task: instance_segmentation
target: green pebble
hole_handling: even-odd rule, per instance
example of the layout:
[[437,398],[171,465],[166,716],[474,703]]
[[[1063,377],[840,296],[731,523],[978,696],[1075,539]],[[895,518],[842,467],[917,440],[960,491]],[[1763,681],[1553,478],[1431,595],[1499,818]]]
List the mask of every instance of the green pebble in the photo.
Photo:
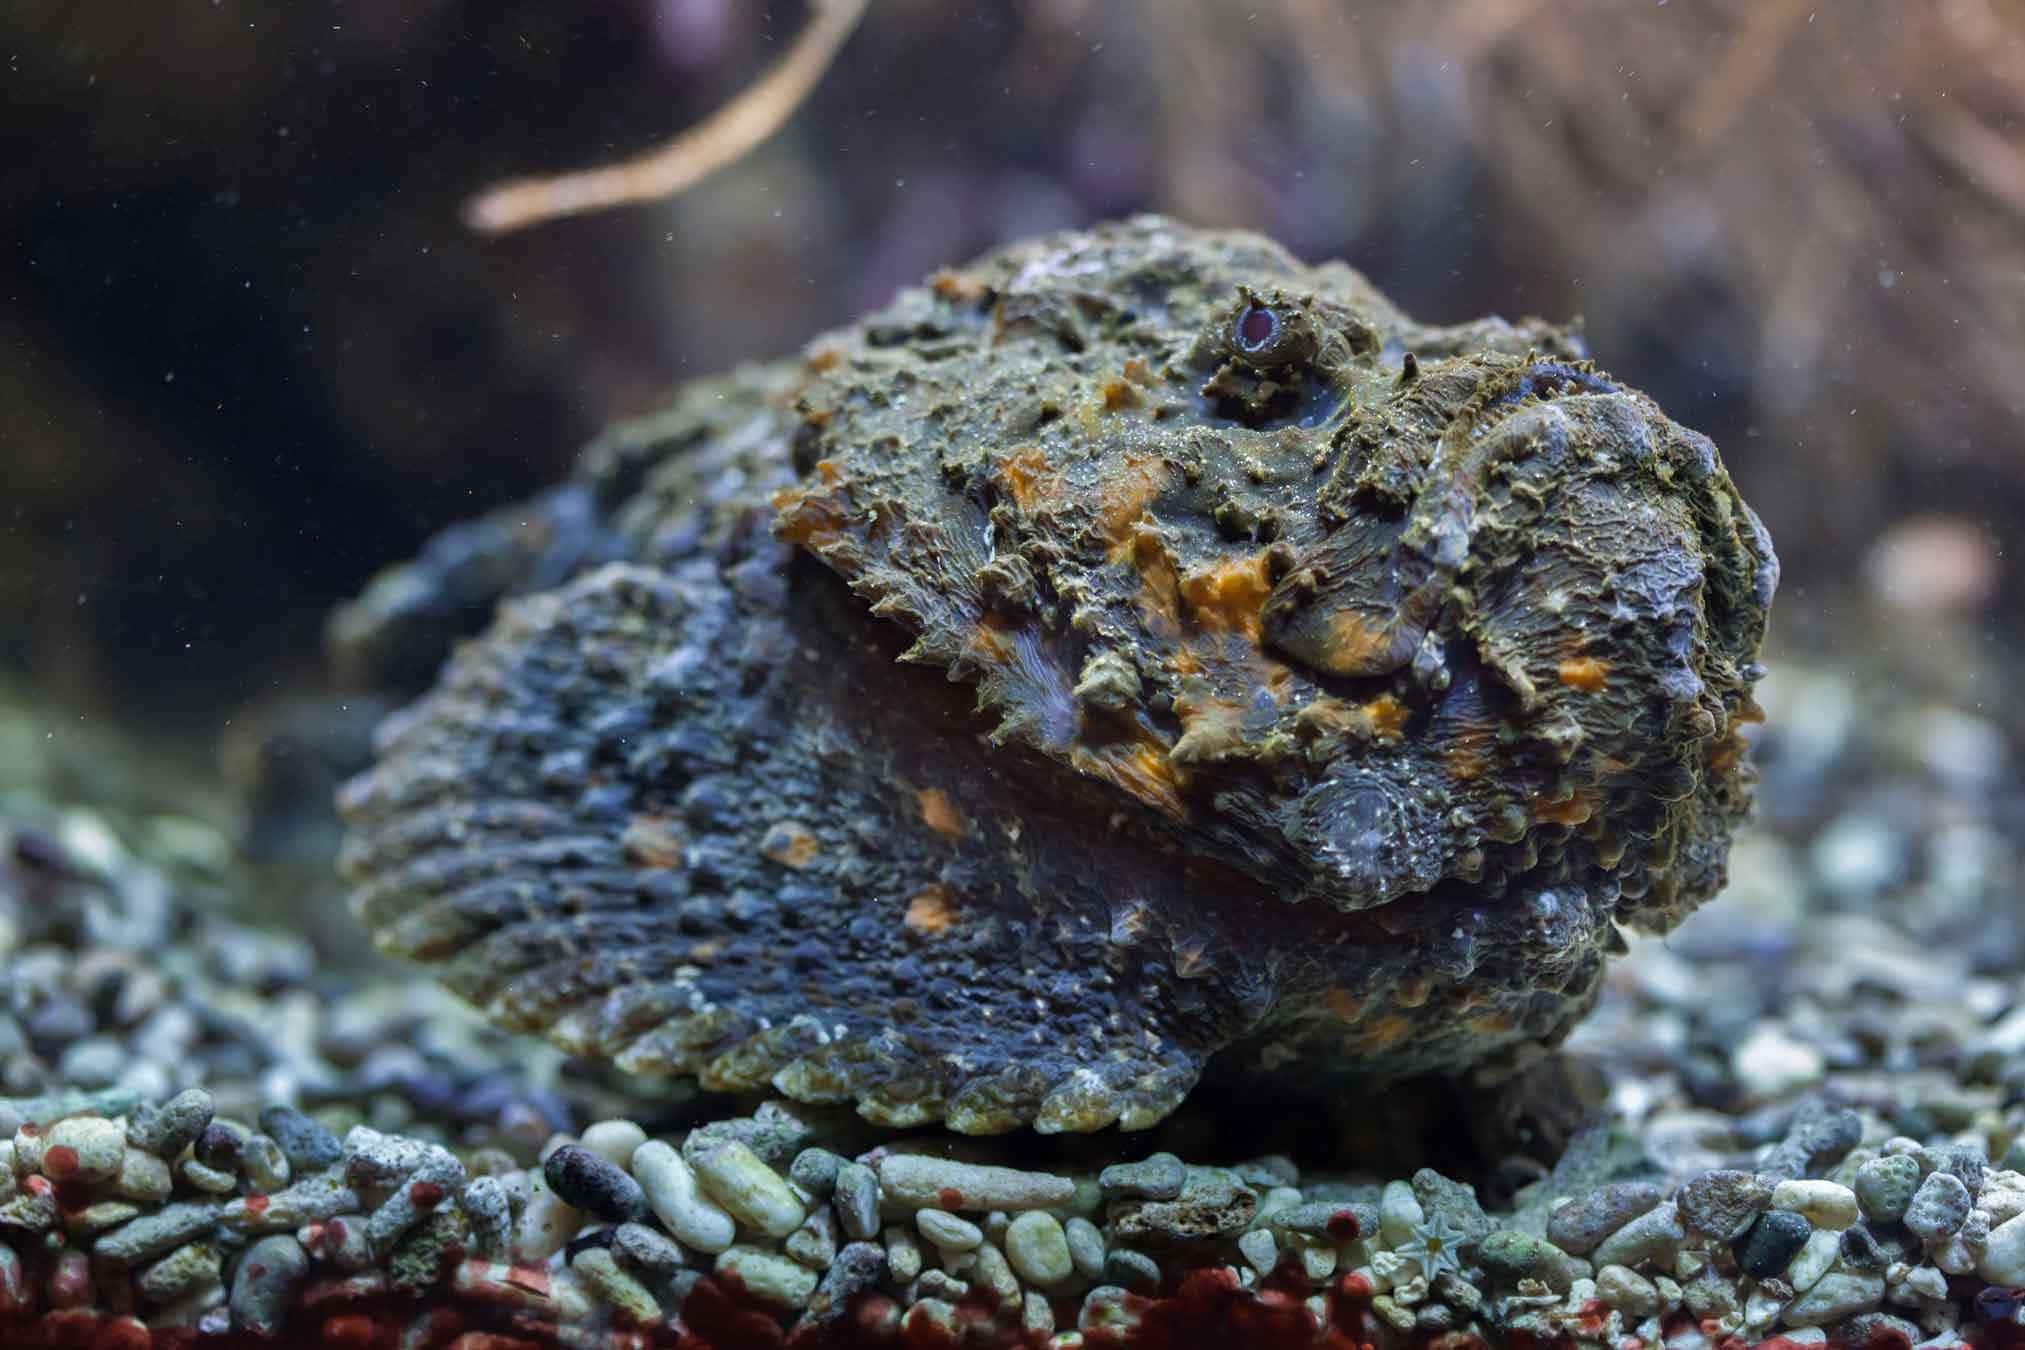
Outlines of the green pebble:
[[1895,1154],[1873,1159],[1858,1168],[1852,1185],[1863,1213],[1867,1218],[1887,1223],[1896,1222],[1903,1217],[1922,1179],[1918,1162],[1908,1154]]
[[731,1276],[743,1285],[746,1291],[758,1299],[797,1311],[806,1305],[819,1282],[816,1274],[793,1260],[773,1252],[747,1245],[734,1245],[716,1258],[715,1269],[720,1276]]
[[1036,1285],[1050,1285],[1065,1279],[1073,1272],[1074,1266],[1066,1234],[1061,1223],[1046,1211],[1030,1211],[1011,1221],[1005,1237],[1005,1254],[1013,1269],[1024,1279]]
[[143,1298],[156,1303],[166,1303],[200,1289],[215,1286],[220,1283],[221,1257],[218,1247],[208,1242],[192,1242],[177,1249],[143,1270],[135,1284]]
[[1513,1229],[1500,1229],[1492,1232],[1479,1241],[1476,1259],[1493,1283],[1509,1287],[1526,1278],[1542,1280],[1558,1292],[1565,1292],[1584,1265],[1548,1240]]
[[604,1302],[616,1308],[642,1324],[659,1319],[661,1312],[659,1303],[643,1284],[620,1268],[610,1250],[591,1247],[579,1252],[571,1264],[572,1270],[582,1278]]

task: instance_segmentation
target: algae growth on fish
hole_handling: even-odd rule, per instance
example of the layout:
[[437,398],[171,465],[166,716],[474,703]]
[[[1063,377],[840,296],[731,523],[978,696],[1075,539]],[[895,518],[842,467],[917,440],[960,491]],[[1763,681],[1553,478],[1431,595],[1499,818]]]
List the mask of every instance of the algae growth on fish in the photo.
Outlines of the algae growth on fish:
[[1022,243],[944,273],[788,362],[690,386],[666,415],[591,447],[571,484],[459,533],[382,579],[336,621],[340,651],[366,672],[426,664],[441,633],[412,617],[502,600],[489,630],[454,653],[435,689],[382,728],[377,765],[344,792],[357,911],[383,948],[427,963],[499,1022],[635,1070],[855,1106],[873,1122],[985,1132],[1151,1126],[1209,1072],[1314,1086],[1443,1071],[1507,1072],[1562,1037],[1591,1003],[1620,925],[1662,932],[1715,892],[1753,781],[1741,740],[1777,563],[1710,443],[1592,365],[1571,333],[1538,323],[1415,324],[1346,265],[1304,266],[1264,239],[1144,219]]

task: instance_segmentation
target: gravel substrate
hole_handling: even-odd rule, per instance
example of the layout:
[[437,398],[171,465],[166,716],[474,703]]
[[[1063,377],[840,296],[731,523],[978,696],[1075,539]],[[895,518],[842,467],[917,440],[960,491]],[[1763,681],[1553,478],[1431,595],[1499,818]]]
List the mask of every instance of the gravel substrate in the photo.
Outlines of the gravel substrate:
[[1489,1158],[1482,1191],[1428,1168],[1399,1177],[1317,1170],[1289,1157],[1177,1156],[1114,1134],[1107,1160],[1069,1165],[1023,1140],[877,1135],[847,1115],[775,1102],[729,1106],[680,1092],[631,1102],[557,1054],[489,1030],[428,983],[388,971],[320,971],[308,945],[231,919],[214,901],[240,886],[220,837],[192,819],[132,825],[0,794],[0,1344],[425,1346],[891,1344],[1391,1346],[1434,1342],[1727,1350],[1760,1343],[1937,1346],[2025,1342],[2025,975],[2019,971],[2019,803],[2008,737],[1969,711],[1871,696],[1841,676],[1790,667],[1768,684],[1767,821],[1738,847],[1731,893],[1667,941],[1637,941],[1567,1050],[1599,1072],[1607,1105],[1576,1131],[1550,1172]]
[[[250,1122],[218,1116],[210,1094],[194,1089],[113,1117],[87,1108],[16,1128],[0,1154],[0,1311],[133,1319],[138,1327],[344,1340],[349,1318],[423,1337],[451,1310],[458,1328],[591,1346],[685,1328],[712,1344],[757,1336],[752,1321],[811,1340],[956,1344],[1005,1336],[1067,1348],[1163,1328],[1183,1305],[1196,1326],[1304,1343],[1334,1330],[1361,1344],[1447,1336],[1700,1347],[1735,1338],[1951,1346],[2018,1316],[2011,1288],[2025,1284],[2025,1181],[2015,1140],[1998,1163],[1984,1127],[1915,1139],[1874,1113],[1810,1103],[1791,1113],[1780,1138],[1683,1179],[1623,1179],[1553,1197],[1540,1187],[1516,1213],[1486,1214],[1471,1188],[1427,1169],[1391,1182],[1305,1176],[1284,1156],[1198,1167],[1166,1154],[1084,1175],[1038,1172],[941,1156],[939,1138],[903,1139],[848,1159],[823,1147],[820,1130],[781,1103],[663,1140],[622,1119],[551,1139],[537,1165],[356,1125],[340,1140],[314,1117],[277,1104]],[[0,1103],[15,1118],[43,1103]]]

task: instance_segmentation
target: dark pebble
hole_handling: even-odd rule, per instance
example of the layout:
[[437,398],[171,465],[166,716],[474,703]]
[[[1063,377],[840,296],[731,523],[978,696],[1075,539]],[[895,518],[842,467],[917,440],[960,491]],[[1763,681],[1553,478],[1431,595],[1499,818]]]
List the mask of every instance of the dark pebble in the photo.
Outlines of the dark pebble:
[[520,1088],[511,1078],[503,1076],[485,1076],[475,1080],[463,1089],[453,1106],[454,1113],[461,1119],[473,1122],[490,1123],[504,1106],[522,1096]]
[[509,1075],[488,1075],[475,1080],[463,1089],[448,1110],[458,1118],[475,1123],[496,1125],[511,1114],[536,1118],[552,1132],[572,1130],[572,1114],[566,1102],[554,1093],[530,1089],[522,1082]]
[[1926,1338],[1926,1333],[1910,1321],[1886,1312],[1877,1311],[1858,1314],[1843,1323],[1835,1339],[1836,1343],[1857,1346],[1887,1347],[1902,1344],[1909,1346],[1921,1344]]
[[1779,1178],[1815,1177],[1820,1175],[1849,1153],[1860,1140],[1862,1132],[1861,1118],[1851,1109],[1830,1107],[1818,1101],[1809,1101],[1796,1111],[1784,1137],[1765,1158],[1758,1168],[1761,1174]]
[[544,1174],[551,1188],[568,1203],[606,1222],[622,1223],[641,1218],[647,1211],[645,1196],[639,1184],[628,1174],[588,1148],[574,1144],[562,1146],[550,1154],[544,1166]]
[[56,876],[75,877],[79,875],[62,845],[49,835],[25,826],[16,826],[12,834],[11,842],[13,859],[26,868]]
[[1546,1237],[1567,1254],[1582,1256],[1596,1248],[1602,1241],[1634,1219],[1658,1205],[1665,1192],[1657,1184],[1645,1181],[1625,1181],[1600,1187],[1572,1203],[1561,1206],[1549,1215]]
[[868,1242],[853,1242],[843,1247],[827,1271],[810,1303],[806,1316],[809,1325],[821,1327],[832,1323],[846,1314],[854,1297],[875,1285],[885,1268],[887,1254],[879,1244]]
[[1740,1268],[1755,1279],[1770,1279],[1784,1272],[1812,1234],[1812,1225],[1802,1216],[1791,1211],[1775,1210],[1762,1215],[1741,1240],[1736,1253]]
[[23,1029],[32,1047],[45,1058],[55,1058],[69,1044],[92,1034],[96,1029],[96,1022],[91,1012],[82,1002],[67,995],[57,994],[43,1001],[25,1020]]
[[221,1123],[213,1122],[205,1127],[196,1139],[193,1151],[197,1161],[208,1167],[225,1172],[237,1172],[245,1143],[237,1131]]
[[[642,1224],[630,1223],[607,1230],[611,1235],[610,1245],[616,1258],[656,1281],[665,1281],[683,1268],[685,1257],[680,1245],[656,1229]],[[878,1248],[882,1264],[884,1259],[884,1248]]]
[[1894,1133],[1917,1139],[1924,1139],[1938,1132],[1939,1128],[1932,1115],[1921,1105],[1914,1103],[1901,1105],[1890,1117],[1890,1124]]
[[445,1075],[436,1073],[412,1073],[401,1076],[393,1085],[394,1089],[403,1095],[421,1114],[441,1116],[450,1113],[459,1099],[461,1087]]
[[2025,1316],[2025,1291],[1994,1286],[1985,1287],[1974,1299],[1971,1305],[1977,1320],[1987,1327],[2019,1323]]
[[1902,1228],[1860,1222],[1844,1232],[1840,1242],[1840,1259],[1845,1268],[1862,1273],[1882,1272],[1895,1262],[1907,1259],[1912,1249]]
[[846,1160],[840,1156],[822,1148],[804,1148],[795,1158],[788,1172],[789,1180],[804,1189],[819,1202],[827,1202],[834,1192],[837,1175]]
[[158,1107],[151,1104],[138,1105],[129,1115],[128,1135],[131,1142],[172,1162],[185,1147],[193,1143],[213,1121],[214,1103],[210,1093],[198,1087],[185,1090]]
[[1934,1146],[1931,1150],[1939,1171],[1952,1175],[1963,1184],[1972,1201],[1980,1196],[1987,1182],[1988,1164],[1982,1154],[1974,1146],[1959,1144]]
[[1681,1219],[1690,1231],[1718,1241],[1729,1241],[1737,1237],[1769,1206],[1773,1189],[1769,1182],[1750,1172],[1734,1170],[1710,1170],[1690,1179],[1677,1191],[1676,1202]]
[[1099,1186],[1106,1197],[1136,1197],[1162,1201],[1174,1199],[1180,1194],[1186,1177],[1185,1167],[1179,1156],[1162,1151],[1140,1162],[1116,1164],[1104,1168],[1099,1178]]
[[319,1170],[337,1162],[342,1155],[342,1145],[333,1133],[313,1118],[291,1107],[273,1104],[260,1113],[259,1120],[262,1130],[274,1139],[295,1171]]
[[592,1230],[581,1234],[569,1241],[565,1248],[565,1260],[572,1263],[582,1251],[601,1248],[608,1249],[614,1245],[614,1229],[607,1227]]

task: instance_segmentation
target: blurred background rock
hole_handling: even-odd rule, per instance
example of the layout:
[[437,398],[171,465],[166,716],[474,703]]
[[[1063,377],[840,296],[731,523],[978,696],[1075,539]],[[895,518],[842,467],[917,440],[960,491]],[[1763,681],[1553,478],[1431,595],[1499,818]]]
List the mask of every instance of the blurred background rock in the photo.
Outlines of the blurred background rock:
[[939,265],[1019,235],[1142,209],[1266,231],[1307,257],[1348,257],[1419,318],[1581,313],[1605,365],[1714,438],[1777,540],[1788,571],[1779,617],[1787,639],[1831,649],[1894,644],[1914,671],[1960,652],[1969,666],[2017,598],[2004,548],[2025,501],[2025,7],[2008,1],[1456,0],[874,0],[860,29],[785,133],[682,198],[487,240],[459,224],[460,203],[500,177],[586,166],[647,148],[722,105],[780,53],[807,17],[804,4],[732,0],[369,0],[275,7],[238,0],[19,0],[0,9],[8,170],[0,178],[0,667],[45,704],[210,745],[234,712],[315,682],[325,610],[437,528],[555,480],[581,441],[611,418],[650,410],[679,379],[790,349]]

